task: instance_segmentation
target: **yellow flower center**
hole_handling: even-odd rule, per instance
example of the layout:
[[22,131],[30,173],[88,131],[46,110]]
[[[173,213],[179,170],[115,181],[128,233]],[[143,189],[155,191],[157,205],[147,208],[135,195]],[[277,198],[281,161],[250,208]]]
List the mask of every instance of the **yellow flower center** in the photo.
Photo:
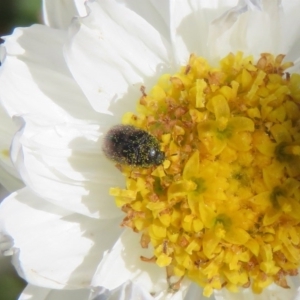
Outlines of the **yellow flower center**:
[[[211,67],[204,58],[191,55],[188,64],[173,75],[166,74],[160,77],[156,85],[146,94],[144,90],[138,105],[138,114],[126,113],[122,122],[144,129],[157,138],[167,158],[162,165],[145,168],[124,165],[118,166],[126,178],[126,189],[112,188],[109,193],[115,197],[116,203],[126,214],[122,224],[141,234],[141,248],[153,247],[153,258],[142,260],[154,262],[160,267],[166,267],[168,280],[172,277],[187,277],[204,288],[204,295],[209,296],[214,290],[225,287],[231,291],[237,291],[239,287],[251,287],[257,294],[274,281],[283,288],[287,288],[286,275],[296,275],[300,262],[300,113],[300,75],[283,72],[293,63],[282,63],[284,55],[274,56],[264,53],[255,65],[252,57],[244,57],[240,52],[235,55],[230,54],[220,61],[220,68]],[[173,284],[170,288],[177,290],[179,285]]]

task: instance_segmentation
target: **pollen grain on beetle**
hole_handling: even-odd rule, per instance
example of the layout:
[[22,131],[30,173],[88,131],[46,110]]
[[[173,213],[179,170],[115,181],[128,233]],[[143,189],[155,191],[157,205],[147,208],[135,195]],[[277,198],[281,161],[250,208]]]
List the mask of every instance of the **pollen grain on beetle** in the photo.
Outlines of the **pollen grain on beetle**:
[[153,258],[148,259],[161,267],[166,267],[171,289],[185,277],[204,287],[204,295],[208,296],[216,289],[226,288],[231,291],[251,286],[254,293],[259,293],[273,282],[284,288],[288,287],[286,277],[296,275],[300,264],[300,113],[300,74],[290,74],[285,71],[293,63],[283,63],[284,55],[274,56],[265,52],[255,64],[252,56],[244,57],[242,52],[225,56],[218,67],[211,67],[204,58],[191,55],[187,66],[182,67],[175,75],[166,74],[160,77],[156,85],[149,92],[144,90],[137,107],[138,114],[128,113],[123,117],[123,123],[147,130],[158,140],[166,159],[163,164],[149,168],[119,166],[126,178],[126,189],[111,187],[110,194],[114,196],[116,203],[126,214],[122,224],[141,234],[141,248],[153,247]]

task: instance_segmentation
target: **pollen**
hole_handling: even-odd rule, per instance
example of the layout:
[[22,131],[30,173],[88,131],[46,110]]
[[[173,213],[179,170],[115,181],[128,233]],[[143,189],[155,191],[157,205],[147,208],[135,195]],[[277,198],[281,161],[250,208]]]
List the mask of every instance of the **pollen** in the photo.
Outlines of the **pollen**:
[[146,130],[157,139],[165,156],[165,161],[160,165],[147,168],[135,166],[117,165],[127,180],[124,187],[114,187],[109,191],[125,215],[122,225],[141,235],[141,247],[153,249],[153,258],[141,258],[146,263],[156,263],[157,268],[166,268],[170,291],[176,292],[184,277],[202,286],[204,295],[208,297],[216,290],[225,288],[233,292],[251,287],[254,293],[259,293],[272,283],[288,289],[287,276],[296,276],[300,263],[300,94],[300,75],[287,73],[286,69],[294,65],[283,61],[284,55],[275,56],[264,52],[257,62],[240,52],[236,54],[231,53],[220,61],[218,66],[211,66],[204,58],[191,54],[187,65],[174,74],[165,74],[159,78],[156,85],[148,91],[144,87],[137,106],[137,113],[126,113],[122,123]]

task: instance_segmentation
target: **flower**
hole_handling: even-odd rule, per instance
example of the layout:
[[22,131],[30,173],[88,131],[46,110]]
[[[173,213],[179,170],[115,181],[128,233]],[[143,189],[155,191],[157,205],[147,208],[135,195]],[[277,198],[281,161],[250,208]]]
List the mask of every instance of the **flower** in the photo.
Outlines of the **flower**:
[[[203,291],[193,281],[204,286],[205,295],[212,293],[216,299],[229,299],[233,295],[221,286],[227,284],[231,290],[249,283],[245,269],[238,268],[241,262],[247,262],[250,269],[249,253],[260,249],[261,266],[254,262],[254,269],[257,273],[255,291],[261,291],[263,283],[270,284],[270,277],[277,275],[277,283],[292,287],[287,291],[273,284],[262,292],[266,297],[281,293],[283,298],[296,299],[295,283],[280,272],[272,257],[274,249],[267,243],[258,246],[252,234],[254,217],[266,211],[264,238],[268,241],[272,236],[272,226],[284,214],[296,218],[292,208],[298,207],[295,199],[288,201],[298,188],[295,170],[287,160],[297,161],[298,150],[294,131],[282,137],[282,127],[269,128],[276,138],[263,143],[253,120],[264,113],[280,123],[283,113],[275,102],[259,111],[255,109],[257,91],[264,81],[263,73],[281,75],[289,65],[282,63],[282,56],[263,55],[260,61],[260,53],[286,54],[285,60],[295,63],[288,73],[299,72],[297,48],[299,23],[294,15],[299,5],[295,1],[269,2],[244,1],[197,2],[168,2],[164,4],[145,1],[142,6],[132,2],[102,1],[87,1],[89,15],[75,18],[66,32],[67,22],[53,22],[51,1],[44,4],[47,23],[58,28],[36,25],[26,29],[17,29],[5,42],[6,56],[1,67],[0,82],[1,86],[0,97],[2,104],[10,115],[23,121],[24,125],[14,138],[11,150],[11,157],[26,187],[11,194],[0,207],[1,232],[14,240],[13,248],[4,249],[13,254],[13,260],[20,275],[33,285],[55,289],[84,289],[92,287],[101,287],[112,290],[130,281],[140,288],[139,295],[151,295],[156,299],[184,299],[200,298]],[[170,134],[153,130],[167,154],[167,160],[156,169],[139,170],[126,180],[101,151],[103,135],[111,126],[122,121],[140,127],[150,124],[152,113],[157,111],[166,117],[164,125],[169,126]],[[168,119],[170,106],[174,108],[171,115],[183,117],[188,112],[177,106],[176,95],[195,98],[195,103],[188,108],[190,120],[196,123],[197,137],[191,140],[192,146],[199,141],[199,150],[181,158],[193,148],[180,146],[185,136],[185,127],[174,124]],[[253,173],[242,166],[249,166],[249,155],[245,154],[253,145],[261,154],[256,166],[266,166],[261,178],[268,182],[267,189],[257,181],[255,194],[249,198],[248,190],[242,186]],[[240,116],[232,114],[233,105],[228,100],[237,90],[230,76],[248,93],[249,107],[239,108]],[[192,230],[203,234],[203,260],[197,261],[206,275],[188,268],[191,264],[190,255],[198,251],[201,245],[187,233]],[[289,89],[295,100],[286,105],[287,119],[295,121],[299,91],[297,75],[293,75]],[[186,234],[180,237],[178,249],[170,246],[176,239],[176,231],[165,243],[166,225],[171,222],[182,227]],[[285,227],[276,242],[284,238],[285,254],[294,250],[289,245],[297,242],[297,235],[291,227]],[[189,208],[181,206],[183,212],[192,212],[178,217],[179,208],[171,219],[169,207],[163,207],[167,201],[175,201],[186,198]],[[215,92],[223,82],[222,72],[230,84],[206,103],[206,87]],[[162,188],[163,201],[156,201],[155,195],[146,203],[132,200],[148,198],[149,184],[157,196]],[[215,253],[221,240],[230,243],[231,247],[224,257]],[[189,78],[197,71],[208,72],[190,89]],[[230,267],[222,271],[228,282],[216,278],[222,261]],[[229,192],[236,196],[227,206],[217,206]],[[294,270],[298,252],[291,252],[288,261],[293,263],[289,270]],[[240,215],[236,216],[239,199],[248,200]],[[161,180],[166,171],[176,178],[170,183]],[[244,288],[237,297],[248,299],[252,292]],[[225,180],[228,164],[235,167],[234,174]],[[276,158],[288,171],[289,178],[275,162],[273,148]],[[221,169],[214,159],[219,155],[226,166]],[[127,216],[117,208],[109,194],[109,190]],[[276,90],[279,78],[271,75],[270,80]],[[278,99],[286,93],[286,88],[278,89]],[[146,227],[149,235],[133,233],[131,229],[142,232]],[[133,114],[137,102],[140,97],[139,114]],[[164,102],[162,97],[167,92],[174,96]],[[215,192],[217,202],[209,201],[208,196]],[[173,270],[162,268],[169,265],[176,259]],[[122,166],[121,170],[128,175],[130,167]],[[187,276],[173,280],[173,275],[182,276],[187,272]],[[221,69],[216,64],[223,57]],[[158,266],[149,262],[153,256]],[[202,153],[208,154],[206,160],[201,157]],[[201,170],[203,160],[207,169]],[[132,229],[119,227],[120,223]],[[150,218],[155,219],[153,223],[147,223]],[[249,80],[255,75],[256,81]],[[264,200],[272,200],[271,205]]]

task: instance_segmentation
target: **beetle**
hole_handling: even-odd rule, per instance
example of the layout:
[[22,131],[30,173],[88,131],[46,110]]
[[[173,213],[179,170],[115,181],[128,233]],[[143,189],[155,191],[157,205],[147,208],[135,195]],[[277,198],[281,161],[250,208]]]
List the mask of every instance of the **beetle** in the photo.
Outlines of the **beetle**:
[[109,130],[104,137],[102,149],[105,155],[114,162],[127,165],[143,167],[147,167],[156,166],[162,164],[165,158],[164,152],[160,150],[159,143],[157,139],[146,131],[131,125],[116,125]]

